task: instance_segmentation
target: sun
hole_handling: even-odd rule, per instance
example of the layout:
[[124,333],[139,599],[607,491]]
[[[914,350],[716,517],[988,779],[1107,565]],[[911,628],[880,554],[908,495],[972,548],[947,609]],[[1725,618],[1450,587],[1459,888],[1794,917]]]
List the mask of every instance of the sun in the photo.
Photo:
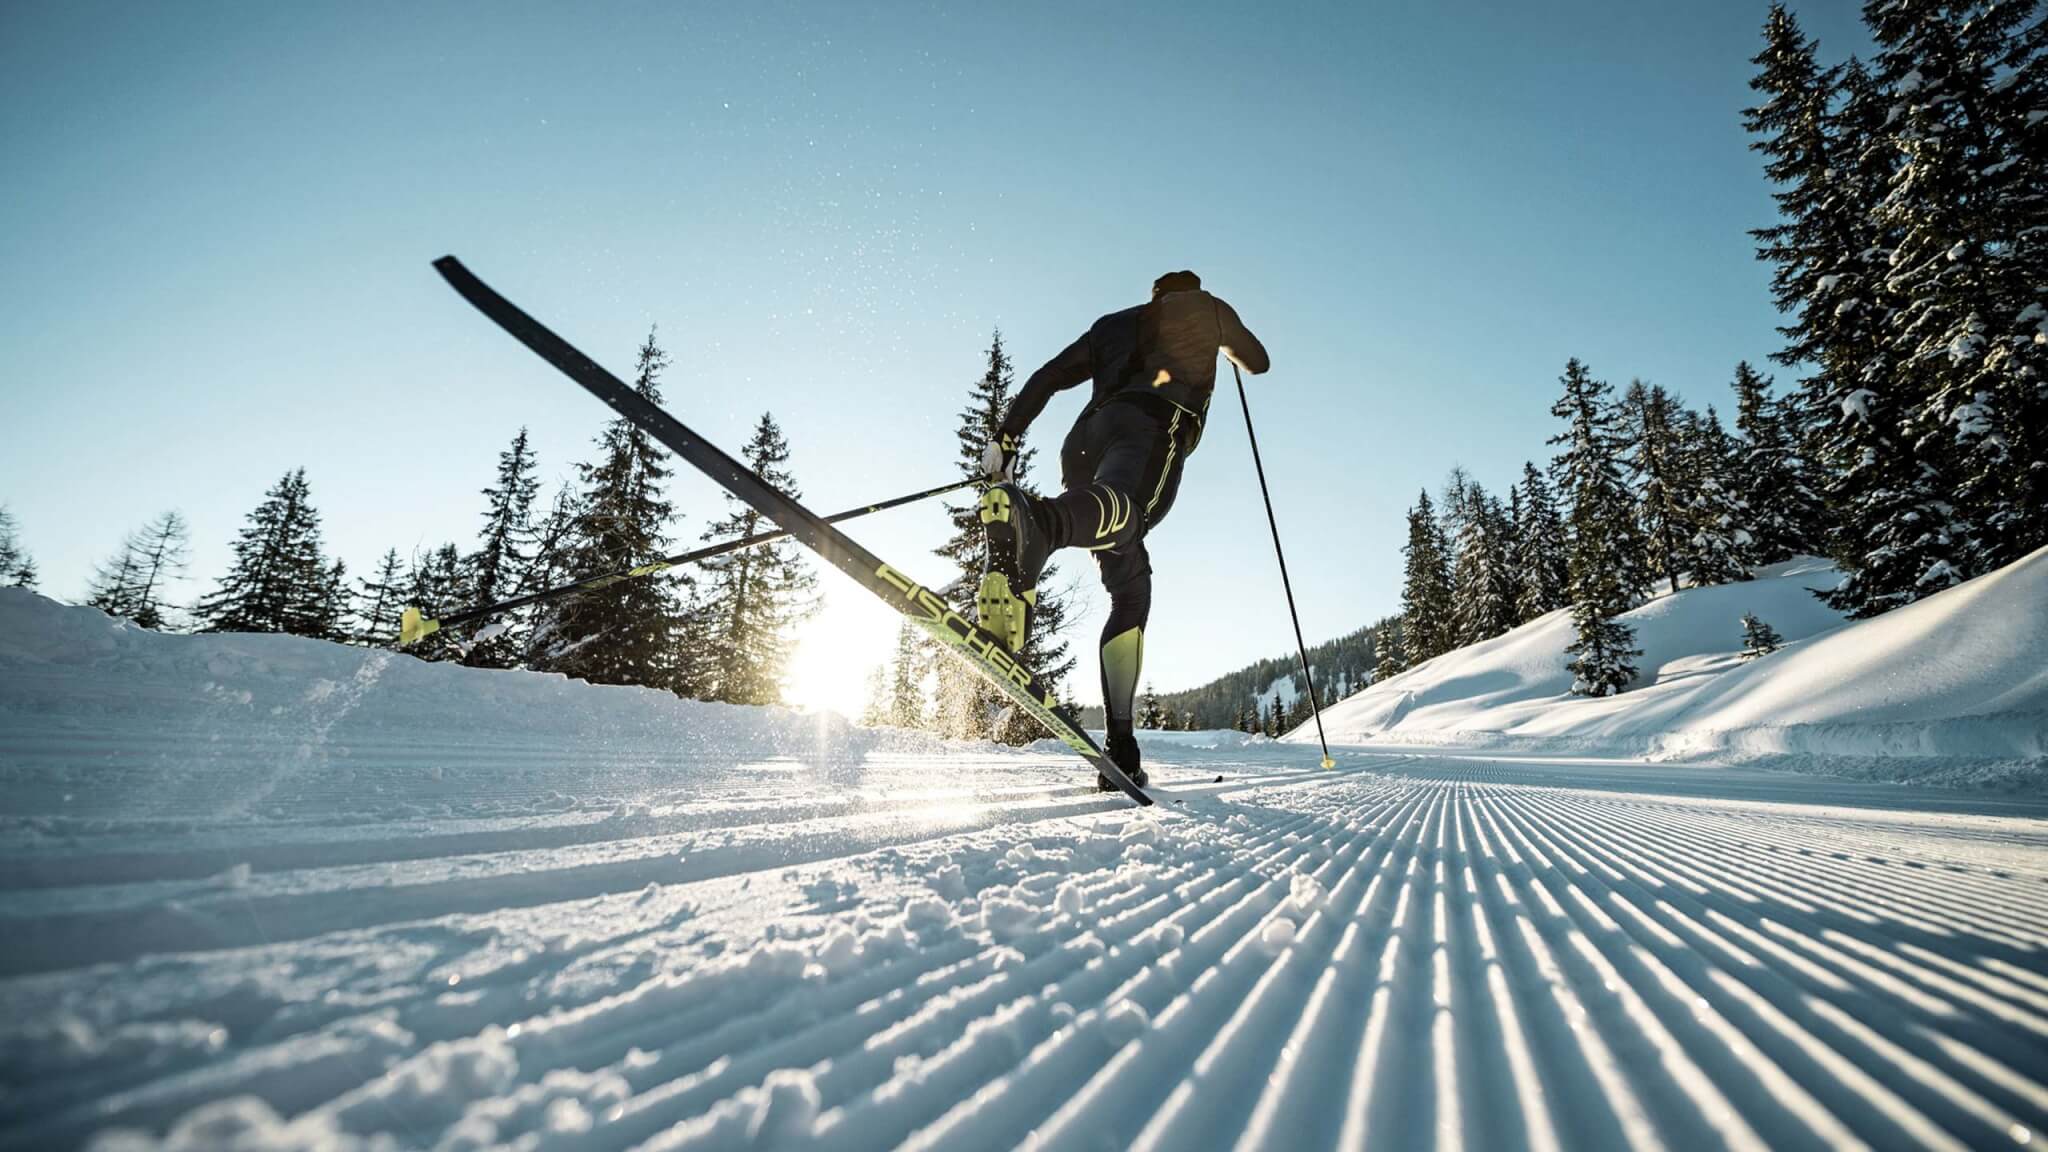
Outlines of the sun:
[[827,568],[820,575],[820,610],[799,627],[785,680],[784,700],[790,705],[812,711],[834,711],[857,721],[868,702],[870,673],[889,662],[894,652],[901,616],[843,573]]

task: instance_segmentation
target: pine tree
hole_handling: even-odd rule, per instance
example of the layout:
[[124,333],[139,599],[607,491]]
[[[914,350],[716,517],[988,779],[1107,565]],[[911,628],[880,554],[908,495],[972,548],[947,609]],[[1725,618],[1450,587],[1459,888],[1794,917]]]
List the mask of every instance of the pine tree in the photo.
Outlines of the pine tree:
[[268,491],[233,545],[234,561],[214,593],[202,599],[195,609],[207,632],[263,632],[325,637],[331,634],[329,568],[323,552],[318,513],[312,506],[303,468],[288,473]]
[[1465,507],[1456,519],[1460,526],[1457,557],[1453,572],[1452,613],[1453,642],[1460,646],[1476,643],[1504,633],[1514,626],[1514,589],[1511,571],[1509,528],[1505,509],[1479,486],[1473,483],[1465,489]]
[[1958,505],[1944,564],[1959,579],[2022,556],[2048,537],[2048,342],[2040,339],[2048,271],[2048,241],[2040,237],[2048,209],[2048,146],[2043,143],[2040,109],[2048,103],[2048,78],[2042,75],[2048,43],[2038,0],[1887,0],[1866,3],[1865,18],[1879,46],[1875,81],[1889,101],[1884,131],[1900,160],[1875,215],[1896,236],[1887,283],[1901,303],[1889,326],[1893,361],[1913,386],[1905,416],[1923,464],[1941,473],[1937,494]]
[[[703,688],[704,698],[739,704],[781,704],[783,673],[794,643],[793,628],[816,608],[811,595],[816,583],[794,542],[784,541],[725,554],[702,562],[704,595],[694,610],[703,631],[709,674]],[[795,500],[802,497],[788,469],[790,448],[772,414],[763,413],[741,455],[746,465],[770,486]],[[773,529],[757,510],[728,494],[728,516],[706,527],[705,540],[740,539]]]
[[[698,688],[683,675],[684,655],[679,649],[685,623],[677,591],[668,581],[635,580],[563,597],[536,614],[528,657],[529,666],[603,684],[626,684],[666,688],[688,695]],[[573,519],[548,560],[549,566],[582,575],[626,568],[658,559],[667,551],[673,508],[661,489],[671,470],[664,466],[666,455],[643,429],[623,418],[610,422],[598,439],[598,460],[578,466],[580,494],[558,503],[558,509],[573,508]],[[660,377],[669,360],[651,332],[637,353],[634,392],[658,405]]]
[[97,566],[88,586],[86,604],[117,618],[130,618],[134,604],[134,591],[138,577],[135,537],[131,532],[114,556]]
[[359,605],[352,639],[356,644],[386,648],[395,647],[398,639],[400,616],[408,590],[408,586],[400,557],[394,547],[384,554],[373,577],[358,581],[357,601]]
[[1741,618],[1744,637],[1742,659],[1746,661],[1770,654],[1782,646],[1782,638],[1769,624],[1761,620],[1752,613],[1745,613]]
[[1802,419],[1806,453],[1823,474],[1830,552],[1846,577],[1825,599],[1856,616],[1873,615],[1962,578],[1951,558],[1971,537],[1944,493],[1954,487],[1944,447],[1914,433],[1910,427],[1924,389],[1902,365],[1892,341],[1892,319],[1904,309],[1908,282],[1894,276],[1906,232],[1896,210],[1885,210],[1902,155],[1892,139],[1895,100],[1859,61],[1824,70],[1815,62],[1815,46],[1782,5],[1773,5],[1765,25],[1766,48],[1755,59],[1760,71],[1750,84],[1767,99],[1745,113],[1754,149],[1766,155],[1780,222],[1754,231],[1760,257],[1774,265],[1772,285],[1778,308],[1793,318],[1780,329],[1787,343],[1772,359],[1789,366],[1811,365],[1792,406]]
[[[1006,703],[998,691],[970,671],[948,660],[937,664],[938,706],[937,726],[943,734],[957,738],[991,737],[1013,743],[1027,742],[1041,735],[1036,723],[1016,709],[1010,712],[1011,721],[1002,733],[989,732],[988,717],[999,714]],[[997,433],[1015,381],[1013,367],[998,330],[992,337],[983,373],[972,385],[956,431],[958,465],[963,477],[980,478],[982,452]],[[1057,565],[1048,565],[1041,577],[1031,630],[1018,661],[1049,684],[1062,683],[1077,663],[1061,635],[1069,610],[1056,588]],[[978,590],[985,553],[985,537],[976,499],[949,509],[954,532],[935,554],[954,562],[957,574],[940,592],[949,602],[967,612]],[[1035,448],[1019,452],[1011,475],[1018,484],[1027,485],[1036,454]]]
[[1625,457],[1633,488],[1639,495],[1636,506],[1641,539],[1645,542],[1650,573],[1665,578],[1672,593],[1679,591],[1683,510],[1687,497],[1681,475],[1679,435],[1677,429],[1678,405],[1661,386],[1645,386],[1641,380],[1633,380],[1620,406],[1622,439],[1634,447]]
[[0,585],[34,589],[37,583],[36,569],[31,555],[20,542],[16,523],[10,508],[0,503]]
[[1747,528],[1753,516],[1740,479],[1742,454],[1724,431],[1716,411],[1710,406],[1704,419],[1687,414],[1683,467],[1687,496],[1680,508],[1680,530],[1684,533],[1688,565],[1695,586],[1708,586],[1749,580],[1756,560],[1754,533]]
[[354,627],[354,613],[353,594],[348,582],[345,561],[336,557],[326,568],[320,588],[318,613],[312,636],[343,643],[352,635]]
[[1426,491],[1420,492],[1417,505],[1408,513],[1408,536],[1402,604],[1402,628],[1406,662],[1411,668],[1455,647],[1455,625],[1447,543]]
[[[537,467],[526,428],[522,427],[500,457],[494,483],[482,491],[487,503],[478,549],[468,560],[473,607],[482,607],[508,598],[525,582],[528,568],[534,563],[536,542],[532,510],[538,491]],[[472,645],[462,661],[470,666],[508,668],[517,664],[522,647],[525,613],[517,610],[498,616],[486,629],[497,633]]]
[[858,723],[865,727],[881,727],[889,725],[889,665],[885,663],[870,667],[867,680],[867,692]]
[[1518,579],[1515,605],[1517,623],[1525,623],[1567,604],[1567,543],[1565,530],[1550,484],[1532,462],[1525,462],[1522,481],[1516,490],[1521,500],[1513,566]]
[[[572,567],[580,510],[574,489],[566,483],[556,489],[547,512],[534,526],[533,557],[514,592],[526,594],[568,583],[577,576]],[[533,639],[528,637],[529,650],[533,647]]]
[[1770,382],[1746,362],[1737,363],[1733,387],[1736,395],[1740,459],[1733,475],[1737,490],[1746,496],[1753,528],[1756,563],[1776,563],[1796,554],[1815,552],[1820,545],[1822,517],[1819,499],[1812,487],[1803,453],[1789,424],[1786,403],[1770,395]]
[[916,729],[925,727],[928,719],[924,684],[928,658],[927,652],[928,642],[917,628],[905,620],[899,624],[896,645],[883,690],[883,723],[893,727]]
[[1568,430],[1550,441],[1565,446],[1552,467],[1570,508],[1569,593],[1577,639],[1566,651],[1575,657],[1568,666],[1574,675],[1574,694],[1602,696],[1620,692],[1635,676],[1633,630],[1616,619],[1644,592],[1643,549],[1630,499],[1619,474],[1608,385],[1595,379],[1580,361],[1571,359],[1561,380],[1565,391],[1551,413],[1567,422]]
[[1136,722],[1136,727],[1148,730],[1157,730],[1161,728],[1166,714],[1162,708],[1159,700],[1149,681],[1145,686],[1141,695]]
[[1403,641],[1396,626],[1391,622],[1380,625],[1372,634],[1374,662],[1370,675],[1369,683],[1376,684],[1393,677],[1407,670]]

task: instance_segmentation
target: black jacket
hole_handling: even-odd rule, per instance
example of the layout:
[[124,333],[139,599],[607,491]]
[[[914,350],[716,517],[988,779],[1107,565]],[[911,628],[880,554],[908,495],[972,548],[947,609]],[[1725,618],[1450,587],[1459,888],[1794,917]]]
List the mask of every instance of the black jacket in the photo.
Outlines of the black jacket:
[[1094,392],[1089,411],[1121,393],[1156,397],[1201,419],[1206,413],[1215,382],[1217,353],[1221,351],[1249,373],[1260,374],[1271,368],[1267,351],[1227,303],[1202,290],[1164,294],[1148,304],[1104,315],[1082,336],[1031,375],[1006,412],[999,432],[1019,439],[1054,394],[1093,378]]

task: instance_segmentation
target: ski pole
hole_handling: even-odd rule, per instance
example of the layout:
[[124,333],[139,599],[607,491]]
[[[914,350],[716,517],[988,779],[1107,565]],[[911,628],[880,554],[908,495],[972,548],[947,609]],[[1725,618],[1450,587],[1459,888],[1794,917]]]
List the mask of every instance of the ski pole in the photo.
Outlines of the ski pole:
[[1322,751],[1321,766],[1326,769],[1334,768],[1334,759],[1330,756],[1320,717],[1320,706],[1303,639],[1280,538],[1253,426],[1246,391],[1236,362],[1232,359],[1232,367],[1242,407],[1254,462],[1275,546],[1276,555],[1297,643],[1297,649],[1312,705],[1312,711]]
[[[519,597],[467,610],[438,619],[424,617],[416,607],[406,607],[401,616],[400,646],[408,646],[440,630],[484,619],[507,611],[581,591],[598,590],[626,580],[648,577],[674,568],[787,538],[790,532],[779,530],[727,541],[630,568],[588,577]],[[842,522],[948,493],[983,482],[979,477],[950,483],[824,517],[826,523]]]

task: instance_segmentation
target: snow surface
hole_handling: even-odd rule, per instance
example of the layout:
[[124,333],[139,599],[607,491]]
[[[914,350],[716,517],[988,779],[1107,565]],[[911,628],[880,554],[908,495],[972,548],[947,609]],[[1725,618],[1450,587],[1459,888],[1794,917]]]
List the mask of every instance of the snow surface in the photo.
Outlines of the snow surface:
[[[1877,618],[1848,623],[1810,593],[1840,579],[1826,562],[1804,558],[1766,569],[1757,580],[1661,595],[1624,616],[1642,650],[1637,686],[1617,697],[1572,698],[1565,649],[1574,636],[1567,612],[1554,612],[1493,640],[1451,652],[1347,698],[1324,712],[1325,729],[1333,742],[1377,746],[1451,746],[1692,759],[1705,758],[1936,783],[1988,784],[2039,791],[2048,780],[2048,549],[2007,567]],[[1747,611],[1770,623],[1788,643],[1772,655],[1744,662],[1740,618]],[[1312,728],[1287,734],[1290,742],[1314,741]]]
[[2016,1147],[2048,1124],[2048,805],[2038,800],[1718,767],[1450,750],[1339,749],[1334,771],[1299,746],[1231,732],[1143,734],[1165,802],[1146,810],[1098,793],[1064,751],[945,744],[776,710],[722,708],[527,674],[476,672],[290,638],[157,636],[24,593],[0,591],[0,1148],[169,1149],[1227,1148]]

